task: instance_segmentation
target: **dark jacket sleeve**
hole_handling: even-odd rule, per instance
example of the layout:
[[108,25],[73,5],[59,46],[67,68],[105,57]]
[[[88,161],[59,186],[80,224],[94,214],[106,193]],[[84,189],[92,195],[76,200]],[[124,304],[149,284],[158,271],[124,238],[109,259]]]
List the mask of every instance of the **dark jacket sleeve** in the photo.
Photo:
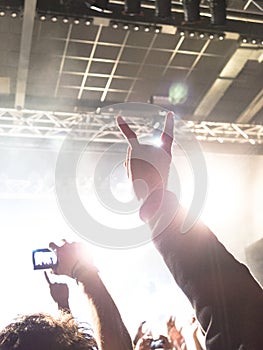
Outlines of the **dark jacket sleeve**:
[[155,191],[147,200],[141,208],[141,218],[149,224],[153,234],[153,241],[178,285],[188,298],[196,312],[197,317],[206,335],[206,345],[208,350],[258,350],[263,349],[263,292],[260,286],[254,279],[246,266],[235,259],[218,240],[214,234],[200,221],[196,222],[187,232],[182,233],[182,225],[186,214],[178,203],[174,194],[167,191],[160,193],[162,191]]

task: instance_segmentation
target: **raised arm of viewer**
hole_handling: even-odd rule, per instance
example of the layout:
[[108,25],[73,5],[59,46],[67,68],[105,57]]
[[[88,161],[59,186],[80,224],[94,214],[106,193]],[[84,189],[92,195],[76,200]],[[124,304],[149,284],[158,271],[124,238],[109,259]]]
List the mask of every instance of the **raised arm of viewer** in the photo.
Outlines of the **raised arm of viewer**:
[[133,349],[131,338],[123,322],[119,312],[111,296],[107,290],[98,273],[98,271],[90,259],[87,251],[85,245],[78,243],[69,243],[65,242],[63,246],[59,247],[53,243],[50,243],[50,247],[55,250],[58,258],[58,264],[54,271],[56,274],[65,275],[75,278],[80,283],[84,286],[84,291],[92,305],[95,322],[95,326],[98,339],[97,340],[101,350],[129,350]]
[[[133,182],[137,198],[142,198],[144,202],[141,208],[141,218],[148,223],[152,231],[154,244],[161,254],[173,277],[190,301],[196,312],[197,317],[206,335],[206,345],[208,350],[238,350],[245,349],[256,350],[263,349],[263,333],[261,329],[263,322],[263,291],[253,278],[246,266],[236,260],[217,239],[213,233],[199,220],[188,232],[182,234],[181,229],[185,216],[185,212],[180,206],[175,195],[165,189],[170,166],[173,129],[172,117],[170,113],[166,118],[165,128],[162,137],[163,144],[161,148],[139,144],[135,134],[120,116],[117,120],[120,128],[129,143],[129,149],[127,161],[128,171]],[[148,184],[148,193],[143,192],[140,195],[140,189],[134,185],[138,179]],[[153,188],[152,183],[158,183]]]

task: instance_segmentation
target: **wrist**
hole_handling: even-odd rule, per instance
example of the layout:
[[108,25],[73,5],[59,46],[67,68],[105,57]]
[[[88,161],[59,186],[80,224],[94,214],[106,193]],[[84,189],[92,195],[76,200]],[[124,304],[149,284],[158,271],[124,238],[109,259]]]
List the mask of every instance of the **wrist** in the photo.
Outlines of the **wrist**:
[[81,282],[84,280],[82,279],[88,276],[86,275],[97,275],[98,271],[98,270],[95,266],[87,265],[85,263],[78,261],[77,261],[73,267],[71,273],[71,277],[77,281],[77,282]]

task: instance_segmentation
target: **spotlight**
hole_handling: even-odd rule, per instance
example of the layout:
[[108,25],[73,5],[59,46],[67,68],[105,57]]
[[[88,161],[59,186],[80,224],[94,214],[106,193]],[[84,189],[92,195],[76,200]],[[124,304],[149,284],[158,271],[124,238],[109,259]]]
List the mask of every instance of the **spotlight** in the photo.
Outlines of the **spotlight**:
[[127,14],[131,16],[138,15],[142,14],[141,13],[141,1],[139,0],[125,0],[124,4],[125,14]]
[[0,13],[1,18],[2,17],[5,16],[5,11],[1,10]]
[[212,39],[210,40],[214,39],[214,34],[209,34],[209,39]]
[[137,25],[136,24],[133,28],[134,31],[139,31],[140,27]]
[[252,39],[251,42],[252,44],[256,44],[257,43],[256,39]]
[[41,20],[39,21],[45,21],[46,20],[46,16],[44,15],[40,15],[39,19]]
[[69,19],[66,17],[64,17],[62,21],[64,21],[62,22],[66,24],[69,23]]
[[86,27],[87,26],[91,25],[92,21],[89,19],[88,18],[85,22]]
[[218,39],[221,41],[225,39],[223,38],[225,38],[223,34],[222,34],[218,36]]
[[150,31],[150,27],[146,26],[145,28],[144,26],[144,32],[149,32]]
[[117,29],[119,25],[118,24],[117,22],[113,22],[112,24],[112,28],[115,29]]
[[52,16],[54,17],[51,17],[51,21],[55,23],[56,21],[57,23],[58,19],[56,16]]
[[189,37],[193,38],[195,35],[195,33],[194,32],[190,32],[189,35]]
[[162,28],[160,27],[155,27],[154,31],[156,34],[160,33]]
[[185,36],[185,32],[184,31],[180,31],[180,36]]
[[205,34],[204,33],[200,33],[199,36],[202,40],[205,36]]
[[243,43],[247,43],[248,42],[247,38],[243,38],[242,41]]
[[80,20],[77,18],[75,18],[73,22],[74,22],[75,26],[76,25],[80,24]]
[[17,17],[17,13],[16,12],[12,12],[11,15],[12,18],[16,18]]
[[129,29],[129,25],[127,24],[123,24],[123,28],[124,30],[128,30]]

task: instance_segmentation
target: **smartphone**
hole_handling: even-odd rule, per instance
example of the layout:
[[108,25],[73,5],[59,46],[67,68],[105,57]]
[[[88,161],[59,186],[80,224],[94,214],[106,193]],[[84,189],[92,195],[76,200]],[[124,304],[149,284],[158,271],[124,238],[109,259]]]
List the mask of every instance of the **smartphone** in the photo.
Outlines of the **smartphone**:
[[33,250],[32,254],[33,266],[34,270],[47,269],[55,267],[57,264],[57,258],[56,254],[53,250],[46,248],[41,248],[43,249],[39,249]]
[[151,343],[150,348],[153,349],[158,349],[163,348],[164,344],[163,340],[161,339],[155,339],[157,340],[153,340]]

